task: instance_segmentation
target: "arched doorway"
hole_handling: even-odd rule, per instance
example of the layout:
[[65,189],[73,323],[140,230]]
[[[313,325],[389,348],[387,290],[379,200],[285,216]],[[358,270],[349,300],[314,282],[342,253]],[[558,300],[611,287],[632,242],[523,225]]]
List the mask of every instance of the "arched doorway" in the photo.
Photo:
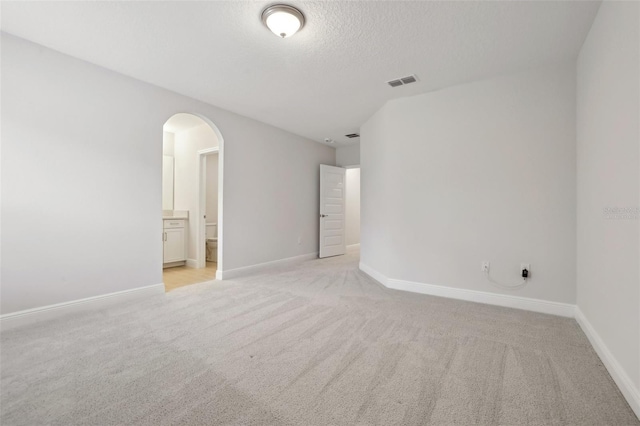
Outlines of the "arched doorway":
[[167,291],[186,285],[212,280],[221,275],[223,261],[223,238],[224,234],[223,217],[223,167],[224,163],[222,134],[217,127],[208,119],[199,115],[190,113],[178,113],[169,118],[163,126],[163,172],[162,183],[163,205],[163,280]]

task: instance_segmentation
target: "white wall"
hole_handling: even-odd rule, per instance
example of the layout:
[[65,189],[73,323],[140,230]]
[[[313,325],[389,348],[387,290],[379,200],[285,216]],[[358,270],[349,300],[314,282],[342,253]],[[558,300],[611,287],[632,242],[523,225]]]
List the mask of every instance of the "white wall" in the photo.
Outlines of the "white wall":
[[198,214],[197,210],[198,194],[198,151],[219,146],[218,138],[212,128],[207,123],[175,133],[175,175],[174,210],[189,211],[187,251],[187,258],[193,260],[197,259],[197,220]]
[[[575,65],[570,63],[467,84],[417,96],[390,101],[361,128],[362,208],[361,262],[389,278],[466,289],[507,294],[559,302],[575,303]],[[502,290],[490,285],[479,270],[483,260],[491,261],[491,273],[495,279],[508,283],[519,283],[520,262],[531,263],[532,275],[527,287],[516,291]]]
[[168,212],[174,210],[174,194],[175,184],[174,186],[175,171],[174,144],[175,140],[174,133],[165,131],[163,133],[163,142],[162,191],[162,210]]
[[218,207],[218,154],[213,154],[206,157],[206,223],[217,223]]
[[[346,176],[347,195],[346,204],[346,245],[360,244],[360,168],[347,169]],[[336,165],[343,167],[354,166],[360,165],[360,143],[336,148]]]
[[393,146],[387,141],[393,141],[392,127],[387,119],[386,106],[379,110],[362,126],[360,132],[362,143],[360,153],[361,159],[361,230],[360,263],[371,267],[384,276],[390,277],[390,263],[389,252],[391,223],[389,211],[396,206],[390,206],[387,197],[389,196],[392,172],[389,160]]
[[355,144],[336,148],[336,165],[342,167],[360,165],[360,143]]
[[346,245],[360,244],[360,168],[352,168],[346,170],[346,219],[345,223],[346,231]]
[[171,132],[165,131],[163,131],[163,155],[172,156],[174,156],[175,136],[175,134]]
[[[605,208],[631,208],[635,213],[640,205],[640,100],[639,34],[640,6],[637,2],[605,2],[601,6],[578,58],[577,77],[577,305],[632,382],[638,399],[640,384],[640,282],[639,219],[636,213],[626,220],[606,216]],[[640,408],[640,398],[635,404]]]
[[[5,313],[162,283],[161,198],[162,128],[167,119],[179,112],[195,113],[208,118],[218,126],[224,138],[224,270],[231,269],[317,251],[319,164],[335,164],[335,150],[284,131],[73,58],[2,33],[2,71],[2,136],[2,230],[1,313]],[[112,137],[114,128],[118,128],[118,138]]]

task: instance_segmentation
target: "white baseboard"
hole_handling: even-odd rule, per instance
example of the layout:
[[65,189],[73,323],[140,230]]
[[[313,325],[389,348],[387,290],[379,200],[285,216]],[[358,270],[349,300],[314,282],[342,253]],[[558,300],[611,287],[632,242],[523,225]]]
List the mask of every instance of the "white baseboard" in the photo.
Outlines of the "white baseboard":
[[573,318],[575,313],[575,305],[557,302],[479,291],[401,280],[389,278],[376,271],[372,268],[360,262],[360,269],[387,287],[393,289],[435,296],[455,299],[500,306],[537,312]]
[[3,331],[24,325],[52,319],[68,313],[99,309],[128,301],[165,293],[164,283],[152,285],[96,296],[30,309],[0,315],[0,327]]
[[443,297],[500,306],[525,310],[549,314],[574,318],[575,305],[537,299],[479,291],[406,281],[394,279],[388,279],[387,286],[389,288],[442,297]]
[[268,269],[277,266],[281,266],[285,264],[299,262],[314,259],[318,257],[318,252],[309,253],[301,255],[253,265],[227,270],[222,271],[218,270],[216,273],[216,279],[222,280],[225,279],[231,279]]
[[171,262],[163,263],[163,269],[165,269],[180,266],[184,266],[186,265],[186,261],[177,261],[175,262]]
[[356,244],[347,245],[346,248],[347,250],[352,249],[358,248],[360,247],[360,243],[356,243]]
[[198,264],[196,259],[186,259],[186,266],[192,268],[197,268]]
[[361,262],[359,264],[359,269],[386,287],[388,287],[388,278],[384,275],[365,264]]
[[640,391],[634,386],[633,382],[613,355],[609,350],[604,342],[584,315],[578,306],[575,310],[575,317],[578,323],[589,340],[614,381],[638,418],[640,418]]

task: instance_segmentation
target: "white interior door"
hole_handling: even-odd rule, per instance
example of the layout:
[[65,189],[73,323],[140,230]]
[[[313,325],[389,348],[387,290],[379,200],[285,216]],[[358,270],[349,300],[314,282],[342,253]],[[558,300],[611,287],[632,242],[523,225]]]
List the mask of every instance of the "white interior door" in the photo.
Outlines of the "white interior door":
[[345,194],[346,186],[345,179],[346,169],[327,165],[320,165],[320,217],[319,258],[341,255],[346,252],[345,212],[346,198]]

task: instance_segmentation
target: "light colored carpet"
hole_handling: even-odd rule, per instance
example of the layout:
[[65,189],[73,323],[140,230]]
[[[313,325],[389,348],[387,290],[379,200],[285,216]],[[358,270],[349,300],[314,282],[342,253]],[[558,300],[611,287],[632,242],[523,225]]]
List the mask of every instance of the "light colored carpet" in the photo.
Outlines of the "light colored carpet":
[[540,314],[388,290],[357,270],[358,252],[341,257],[314,261],[236,280],[193,285],[147,300],[88,314],[76,315],[1,333],[1,420],[3,425],[226,424],[286,425],[417,424],[456,425],[487,424],[522,425],[640,425],[574,320]]

